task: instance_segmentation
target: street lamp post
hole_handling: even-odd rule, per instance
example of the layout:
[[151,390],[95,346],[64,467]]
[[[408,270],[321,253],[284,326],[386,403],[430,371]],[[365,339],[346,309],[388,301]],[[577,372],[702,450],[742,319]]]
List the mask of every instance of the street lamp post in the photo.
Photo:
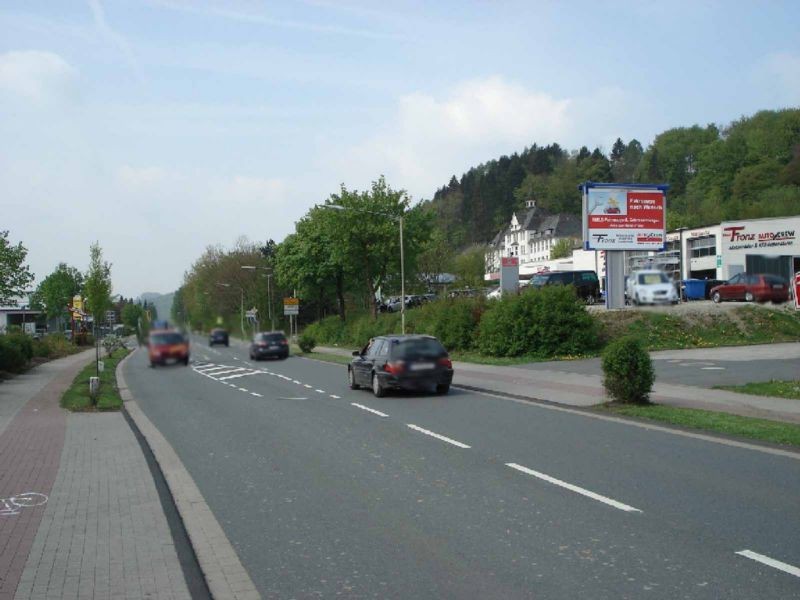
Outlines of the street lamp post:
[[250,265],[242,265],[240,269],[247,270],[254,270],[261,269],[259,270],[269,271],[266,275],[268,284],[268,307],[269,317],[271,325],[271,330],[274,331],[275,329],[274,317],[272,307],[271,282],[271,278],[274,276],[270,268],[266,267],[262,267]]
[[352,210],[356,212],[362,212],[382,216],[391,220],[398,222],[399,226],[400,257],[401,275],[401,333],[405,335],[405,311],[406,307],[405,286],[404,263],[404,248],[403,235],[404,215],[396,216],[386,213],[346,207],[341,205],[329,204],[317,205],[322,208],[327,208],[339,210]]
[[680,296],[681,300],[685,300],[684,283],[684,260],[683,237],[684,232],[689,229],[686,227],[680,227],[676,230],[679,232],[679,274],[680,278],[679,287]]

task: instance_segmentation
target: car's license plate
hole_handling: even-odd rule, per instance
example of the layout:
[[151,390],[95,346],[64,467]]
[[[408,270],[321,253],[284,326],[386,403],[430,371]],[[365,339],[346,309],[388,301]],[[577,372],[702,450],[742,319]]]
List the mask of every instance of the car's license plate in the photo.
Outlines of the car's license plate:
[[425,370],[429,370],[434,368],[434,363],[428,362],[422,362],[418,363],[414,363],[410,365],[410,370],[414,371]]
[[276,345],[270,345],[269,348],[272,349],[276,349],[280,346]]

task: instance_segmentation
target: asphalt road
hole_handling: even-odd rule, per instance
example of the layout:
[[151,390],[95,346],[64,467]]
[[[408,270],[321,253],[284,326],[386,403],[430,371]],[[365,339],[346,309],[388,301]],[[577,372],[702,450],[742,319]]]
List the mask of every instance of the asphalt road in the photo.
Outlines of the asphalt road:
[[293,357],[285,361],[250,363],[243,348],[207,348],[199,338],[193,347],[194,365],[149,369],[142,351],[126,363],[126,380],[141,407],[176,449],[264,598],[760,598],[800,598],[800,459],[655,431],[648,428],[455,389],[447,397],[394,395],[377,400],[370,392],[347,389],[344,366]]

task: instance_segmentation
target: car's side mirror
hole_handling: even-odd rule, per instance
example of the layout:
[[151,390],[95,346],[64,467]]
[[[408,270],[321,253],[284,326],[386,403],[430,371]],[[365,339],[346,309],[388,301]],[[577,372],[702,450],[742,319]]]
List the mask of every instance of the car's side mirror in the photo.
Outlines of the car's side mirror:
[[361,356],[361,352],[359,351],[353,351],[352,354],[352,356],[356,357],[360,357]]

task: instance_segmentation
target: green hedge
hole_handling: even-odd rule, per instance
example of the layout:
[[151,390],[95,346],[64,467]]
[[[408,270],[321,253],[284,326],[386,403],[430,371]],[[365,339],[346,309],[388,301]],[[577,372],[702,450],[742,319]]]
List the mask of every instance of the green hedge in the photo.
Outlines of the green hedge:
[[478,340],[478,349],[485,355],[507,357],[529,355],[544,358],[582,355],[594,351],[600,344],[595,320],[587,312],[584,303],[577,297],[572,286],[548,286],[543,288],[526,291],[518,295],[509,295],[491,303],[480,321]]
[[26,355],[26,349],[25,345],[21,343],[16,334],[0,335],[0,371],[15,373],[22,371],[32,356],[32,345],[30,356]]

